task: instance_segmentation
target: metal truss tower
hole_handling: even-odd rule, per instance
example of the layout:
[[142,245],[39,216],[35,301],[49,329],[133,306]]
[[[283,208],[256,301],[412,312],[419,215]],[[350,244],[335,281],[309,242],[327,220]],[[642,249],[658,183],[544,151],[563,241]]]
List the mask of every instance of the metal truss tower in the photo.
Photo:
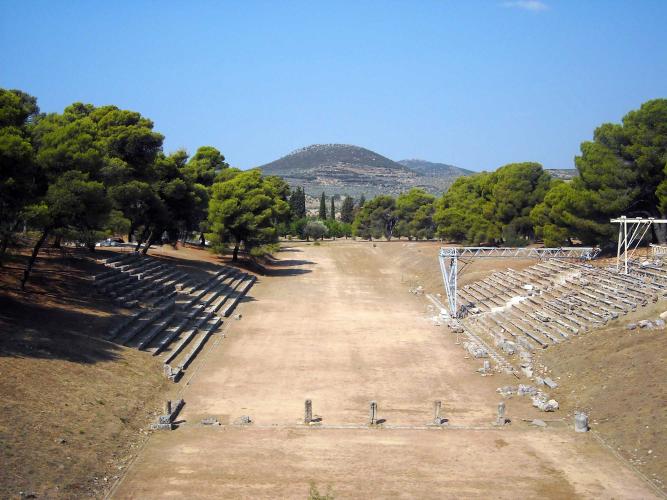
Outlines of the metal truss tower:
[[[615,219],[611,219],[610,223],[615,223],[619,224],[617,255],[617,270],[620,271],[623,266],[624,273],[628,275],[629,267],[629,263],[635,251],[652,225],[657,224],[667,224],[667,219],[641,218],[629,218],[624,216]],[[662,247],[652,245],[654,255],[663,255]]]
[[439,261],[448,302],[450,316],[454,318],[458,316],[457,292],[458,288],[458,275],[464,268],[459,269],[459,259],[490,258],[524,258],[547,259],[551,258],[589,260],[595,258],[600,252],[600,248],[588,247],[533,248],[489,247],[441,247],[439,255]]

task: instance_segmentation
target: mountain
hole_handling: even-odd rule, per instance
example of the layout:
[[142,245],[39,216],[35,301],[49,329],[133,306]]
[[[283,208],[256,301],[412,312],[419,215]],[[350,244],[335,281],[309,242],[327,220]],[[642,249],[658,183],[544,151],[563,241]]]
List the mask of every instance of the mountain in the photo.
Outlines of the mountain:
[[[328,196],[347,194],[357,198],[363,193],[367,199],[379,194],[389,194],[396,195],[413,187],[419,187],[437,195],[445,191],[457,176],[468,174],[469,171],[448,165],[441,164],[431,164],[420,160],[407,160],[407,162],[416,162],[415,167],[394,161],[368,149],[352,145],[336,144],[316,144],[297,150],[277,160],[259,167],[266,175],[276,175],[282,177],[292,186],[302,185],[308,195],[319,196],[323,190]],[[429,168],[426,164],[435,166]],[[438,168],[442,165],[447,168]]]
[[455,178],[461,176],[470,175],[474,173],[473,171],[447,164],[441,163],[437,163],[416,159],[399,160],[398,163],[416,172],[421,175],[433,177],[442,177]]
[[578,171],[575,169],[545,169],[547,173],[549,173],[553,178],[561,180],[571,180],[578,175]]

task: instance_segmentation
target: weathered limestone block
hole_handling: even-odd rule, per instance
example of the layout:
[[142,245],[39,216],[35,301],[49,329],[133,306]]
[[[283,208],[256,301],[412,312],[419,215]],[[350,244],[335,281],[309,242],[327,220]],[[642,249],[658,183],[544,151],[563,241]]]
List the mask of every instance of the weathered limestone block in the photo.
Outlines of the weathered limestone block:
[[588,421],[588,417],[585,413],[581,412],[575,412],[574,420],[574,424],[575,432],[587,432],[589,429]]
[[483,366],[477,370],[477,371],[483,375],[487,375],[492,373],[493,371],[492,367],[491,366],[490,361],[486,360],[483,361]]
[[517,347],[515,343],[511,341],[505,340],[499,342],[498,345],[502,351],[509,355],[512,355],[516,353],[517,349]]
[[502,401],[498,403],[497,412],[497,417],[496,424],[499,425],[504,425],[507,423],[506,412],[506,406],[504,401]]
[[306,424],[307,425],[311,423],[313,419],[312,408],[312,402],[310,399],[306,399],[305,401],[305,405],[304,424]]
[[544,412],[552,412],[558,409],[559,405],[557,401],[553,399],[548,399],[547,395],[539,391],[533,396],[532,401],[533,406]]
[[442,404],[443,403],[439,400],[435,400],[433,405],[434,411],[433,425],[443,425],[445,424],[447,420],[441,416]]
[[466,350],[475,358],[488,358],[488,353],[485,348],[473,342],[464,342],[463,345]]
[[504,397],[508,397],[512,395],[517,393],[517,389],[511,386],[503,386],[505,387],[498,388],[497,391],[500,394]]
[[523,384],[519,384],[517,391],[517,395],[522,396],[529,395],[531,396],[537,394],[538,391],[535,387]]
[[544,378],[543,383],[549,387],[549,388],[554,389],[558,387],[558,384],[550,378],[548,377],[546,378]]

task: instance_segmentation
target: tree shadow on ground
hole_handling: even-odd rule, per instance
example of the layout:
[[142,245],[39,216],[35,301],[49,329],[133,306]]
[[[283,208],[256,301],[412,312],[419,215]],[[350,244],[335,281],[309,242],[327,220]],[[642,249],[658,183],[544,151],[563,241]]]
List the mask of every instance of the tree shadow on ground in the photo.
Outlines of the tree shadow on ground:
[[204,261],[192,260],[169,255],[159,255],[155,254],[150,256],[164,262],[173,267],[188,274],[190,276],[194,278],[203,279],[207,278],[212,273],[219,271],[221,265],[228,265],[220,257],[219,262],[220,263]]
[[278,251],[279,253],[284,252],[296,253],[300,253],[304,252],[302,250],[295,247],[291,247],[287,246],[288,247],[281,247]]
[[283,277],[296,276],[313,272],[309,269],[295,268],[282,268],[280,269],[267,269],[265,273],[266,276],[275,277]]
[[264,274],[267,276],[276,277],[281,277],[296,276],[313,272],[309,269],[305,269],[297,266],[316,265],[314,261],[299,259],[291,259],[281,260],[269,254],[265,258],[266,265]]
[[34,273],[24,290],[20,290],[19,281],[23,268],[19,266],[5,267],[0,275],[0,357],[27,357],[65,360],[80,363],[93,363],[117,359],[121,354],[121,348],[102,339],[112,324],[125,313],[105,297],[96,293],[90,276],[104,270],[102,266],[81,255],[77,256],[75,251],[64,257],[59,251],[48,252],[39,260]]
[[109,322],[95,314],[76,310],[70,311],[55,307],[45,307],[35,302],[22,302],[10,297],[0,295],[0,357],[28,357],[46,359],[57,359],[86,364],[119,359],[121,347],[85,334],[87,329],[96,325],[101,326]]

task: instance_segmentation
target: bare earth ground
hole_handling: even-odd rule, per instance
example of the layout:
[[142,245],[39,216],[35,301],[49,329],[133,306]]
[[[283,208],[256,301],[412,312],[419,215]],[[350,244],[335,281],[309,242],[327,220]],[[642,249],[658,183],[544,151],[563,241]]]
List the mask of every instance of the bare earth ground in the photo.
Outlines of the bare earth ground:
[[146,427],[155,417],[168,386],[161,374],[161,367],[146,354],[101,340],[118,314],[128,314],[96,294],[90,282],[90,273],[100,268],[88,260],[47,250],[38,260],[34,274],[24,293],[17,288],[26,256],[17,256],[0,270],[0,390],[2,414],[0,425],[0,498],[18,498],[20,492],[33,493],[39,498],[71,498],[101,496],[128,463],[133,453],[146,438]]
[[[435,290],[439,279],[435,245],[399,242],[371,244],[344,240],[319,246],[295,244],[278,255],[283,266],[261,277],[240,309],[241,321],[228,321],[221,334],[205,348],[181,393],[186,402],[179,430],[153,434],[114,492],[116,498],[306,498],[311,481],[322,491],[329,485],[337,498],[444,498],[448,497],[547,498],[599,497],[612,498],[655,498],[656,492],[589,434],[574,434],[571,416],[564,411],[542,416],[549,424],[546,429],[531,427],[522,420],[538,416],[527,400],[517,397],[507,402],[511,425],[499,430],[491,425],[499,399],[495,388],[518,381],[504,376],[481,377],[475,371],[481,362],[467,359],[454,336],[431,322],[426,300],[407,291],[419,279],[427,289]],[[431,404],[441,398],[451,428],[441,430],[425,427],[432,417]],[[314,413],[322,416],[322,426],[308,428],[300,424],[305,398],[312,398]],[[369,400],[377,400],[383,428],[366,428]],[[242,428],[232,424],[240,415],[250,415],[255,423]],[[203,417],[215,417],[224,425],[213,427],[199,425]],[[489,266],[481,265],[477,272],[486,273]]]

